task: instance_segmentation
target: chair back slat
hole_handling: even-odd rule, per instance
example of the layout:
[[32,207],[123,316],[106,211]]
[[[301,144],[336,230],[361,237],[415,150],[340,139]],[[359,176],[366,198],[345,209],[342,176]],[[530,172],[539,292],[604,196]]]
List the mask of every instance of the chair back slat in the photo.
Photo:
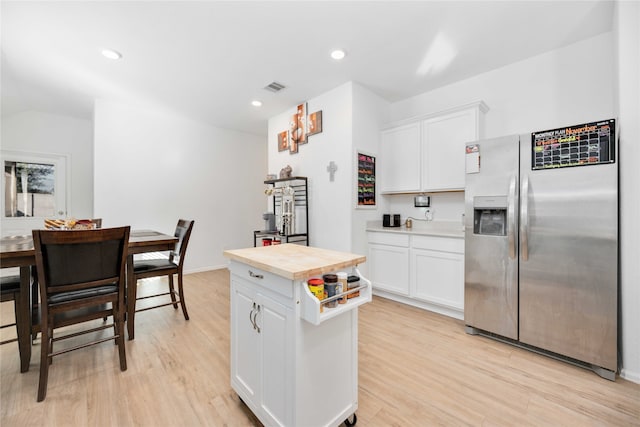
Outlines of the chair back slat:
[[170,255],[172,260],[178,259],[180,264],[181,264],[184,258],[194,223],[194,220],[186,220],[180,219],[177,224],[174,236],[179,239]]
[[92,281],[66,285],[62,285],[52,286],[48,287],[48,293],[51,294],[62,292],[68,292],[89,289],[102,286],[109,285],[117,285],[119,280],[119,276],[111,276],[103,279]]

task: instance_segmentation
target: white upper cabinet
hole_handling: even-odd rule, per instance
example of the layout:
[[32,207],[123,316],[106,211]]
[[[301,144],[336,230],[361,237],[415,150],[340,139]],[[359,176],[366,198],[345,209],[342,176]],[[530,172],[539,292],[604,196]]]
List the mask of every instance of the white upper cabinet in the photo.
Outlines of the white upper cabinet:
[[385,193],[419,191],[421,187],[421,142],[420,123],[416,122],[387,129],[382,131],[381,135],[379,183],[381,187],[381,192]]
[[382,131],[380,157],[381,172],[379,182],[382,193],[401,193],[450,191],[463,190],[465,183],[465,144],[482,138],[483,117],[488,107],[481,101],[438,113],[407,120],[396,126],[389,127]]
[[423,189],[432,191],[461,190],[465,188],[465,147],[466,143],[479,139],[480,135],[479,117],[481,113],[479,108],[470,108],[457,112],[429,119],[422,121],[422,134],[423,150],[422,154],[423,176]]

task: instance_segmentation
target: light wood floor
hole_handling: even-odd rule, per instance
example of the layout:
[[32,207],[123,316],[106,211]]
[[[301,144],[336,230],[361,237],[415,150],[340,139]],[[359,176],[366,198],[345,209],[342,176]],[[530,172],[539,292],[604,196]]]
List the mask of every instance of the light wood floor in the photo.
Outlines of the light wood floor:
[[[443,425],[504,426],[585,426],[592,425],[621,426],[640,425],[640,385],[619,379],[615,383],[605,380],[586,370],[482,337],[465,335],[461,321],[375,297],[372,303],[361,307],[359,321],[359,393],[358,426],[420,426]],[[29,372],[20,375],[17,343],[0,347],[1,382],[0,426],[197,426],[245,426],[260,425],[231,389],[229,369],[229,275],[227,269],[186,276],[186,297],[191,320],[185,322],[180,311],[168,307],[139,313],[136,319],[136,340],[127,342],[128,371],[119,372],[116,346],[108,343],[56,357],[50,369],[47,399],[41,403],[36,402],[40,344],[36,342]],[[12,317],[12,304],[2,303],[0,316],[3,322]],[[141,290],[161,284],[157,279],[151,279]]]

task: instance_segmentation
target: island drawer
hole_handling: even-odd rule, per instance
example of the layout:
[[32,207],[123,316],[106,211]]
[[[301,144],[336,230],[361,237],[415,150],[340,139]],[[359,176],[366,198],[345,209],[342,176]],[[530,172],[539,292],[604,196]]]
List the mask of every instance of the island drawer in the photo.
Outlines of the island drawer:
[[231,273],[247,281],[252,284],[256,285],[289,298],[293,298],[293,285],[292,281],[282,277],[258,268],[234,261],[230,261],[230,269]]

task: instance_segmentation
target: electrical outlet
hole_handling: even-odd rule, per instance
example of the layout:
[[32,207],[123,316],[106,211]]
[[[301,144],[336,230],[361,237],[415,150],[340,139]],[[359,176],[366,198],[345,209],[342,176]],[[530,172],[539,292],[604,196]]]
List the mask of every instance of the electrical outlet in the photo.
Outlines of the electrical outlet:
[[426,210],[425,208],[425,217],[427,221],[432,221],[433,219],[433,212],[431,208],[427,208]]

